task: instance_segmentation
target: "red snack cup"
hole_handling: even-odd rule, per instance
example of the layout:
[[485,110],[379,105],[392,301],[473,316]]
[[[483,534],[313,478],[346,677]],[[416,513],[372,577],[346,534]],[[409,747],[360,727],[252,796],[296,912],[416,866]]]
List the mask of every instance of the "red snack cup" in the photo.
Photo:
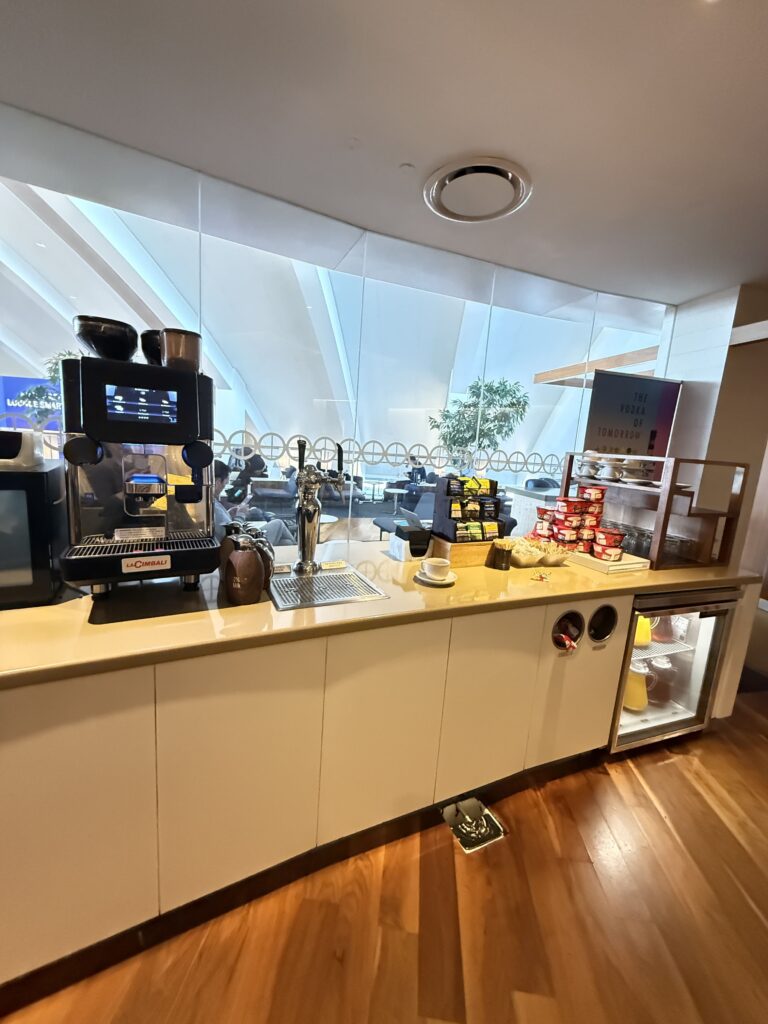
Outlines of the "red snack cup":
[[606,488],[601,486],[593,485],[579,485],[577,492],[579,498],[592,502],[603,502],[606,494]]
[[554,521],[557,526],[564,527],[578,527],[582,525],[582,515],[577,513],[571,513],[559,511],[554,512],[555,517]]
[[608,546],[595,543],[593,545],[593,555],[598,559],[609,562],[616,562],[621,560],[623,555],[623,550],[619,547]]
[[554,535],[556,540],[561,543],[574,543],[578,538],[578,529],[575,527],[560,526],[556,525],[554,529]]
[[610,548],[620,548],[625,536],[623,532],[616,530],[597,527],[595,531],[595,538],[598,545]]
[[572,498],[565,496],[559,496],[556,501],[556,510],[559,512],[580,514],[584,512],[586,504],[583,499],[577,498]]

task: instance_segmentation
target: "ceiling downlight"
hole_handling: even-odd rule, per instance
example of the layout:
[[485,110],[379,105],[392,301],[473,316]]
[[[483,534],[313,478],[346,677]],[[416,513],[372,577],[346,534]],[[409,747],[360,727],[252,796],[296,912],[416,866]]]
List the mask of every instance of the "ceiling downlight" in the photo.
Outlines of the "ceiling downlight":
[[479,223],[497,220],[510,215],[522,207],[532,195],[532,186],[529,175],[522,167],[503,158],[493,157],[476,157],[447,164],[434,171],[424,185],[423,196],[428,208],[441,218],[459,223]]

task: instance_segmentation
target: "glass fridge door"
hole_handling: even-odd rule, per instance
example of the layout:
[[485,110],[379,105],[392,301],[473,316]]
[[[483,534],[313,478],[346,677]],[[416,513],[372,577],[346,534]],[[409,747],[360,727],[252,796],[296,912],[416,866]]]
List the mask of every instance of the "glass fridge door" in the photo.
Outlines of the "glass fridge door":
[[726,628],[732,611],[727,606],[720,609],[678,609],[635,611],[630,633],[630,638],[613,726],[611,750],[621,750],[703,728],[708,722]]

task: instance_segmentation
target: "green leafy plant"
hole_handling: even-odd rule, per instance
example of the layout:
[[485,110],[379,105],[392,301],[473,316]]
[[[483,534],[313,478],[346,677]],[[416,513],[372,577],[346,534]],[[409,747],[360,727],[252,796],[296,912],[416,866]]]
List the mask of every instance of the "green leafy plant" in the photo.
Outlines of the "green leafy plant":
[[18,403],[29,407],[30,411],[24,415],[32,421],[34,427],[39,430],[61,410],[60,385],[60,363],[63,358],[79,358],[81,353],[77,351],[66,350],[57,353],[46,360],[44,365],[47,379],[49,383],[36,384],[19,393],[15,398]]
[[437,431],[441,442],[450,453],[452,461],[463,470],[471,460],[472,453],[480,448],[493,451],[505,440],[511,436],[524,419],[528,411],[530,399],[520,382],[513,382],[505,378],[485,381],[479,377],[469,385],[464,398],[454,400],[435,417],[429,416],[430,429]]

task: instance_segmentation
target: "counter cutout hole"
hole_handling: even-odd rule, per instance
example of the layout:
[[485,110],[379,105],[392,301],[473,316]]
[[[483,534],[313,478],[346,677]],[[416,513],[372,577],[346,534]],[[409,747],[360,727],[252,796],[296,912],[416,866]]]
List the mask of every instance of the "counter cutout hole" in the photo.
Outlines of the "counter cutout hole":
[[615,608],[611,605],[602,605],[591,615],[588,626],[588,634],[591,640],[596,643],[602,643],[606,641],[613,635],[618,623],[618,614]]
[[571,610],[559,617],[554,624],[552,630],[552,643],[558,650],[563,651],[573,650],[584,634],[585,624],[583,616],[575,610]]

